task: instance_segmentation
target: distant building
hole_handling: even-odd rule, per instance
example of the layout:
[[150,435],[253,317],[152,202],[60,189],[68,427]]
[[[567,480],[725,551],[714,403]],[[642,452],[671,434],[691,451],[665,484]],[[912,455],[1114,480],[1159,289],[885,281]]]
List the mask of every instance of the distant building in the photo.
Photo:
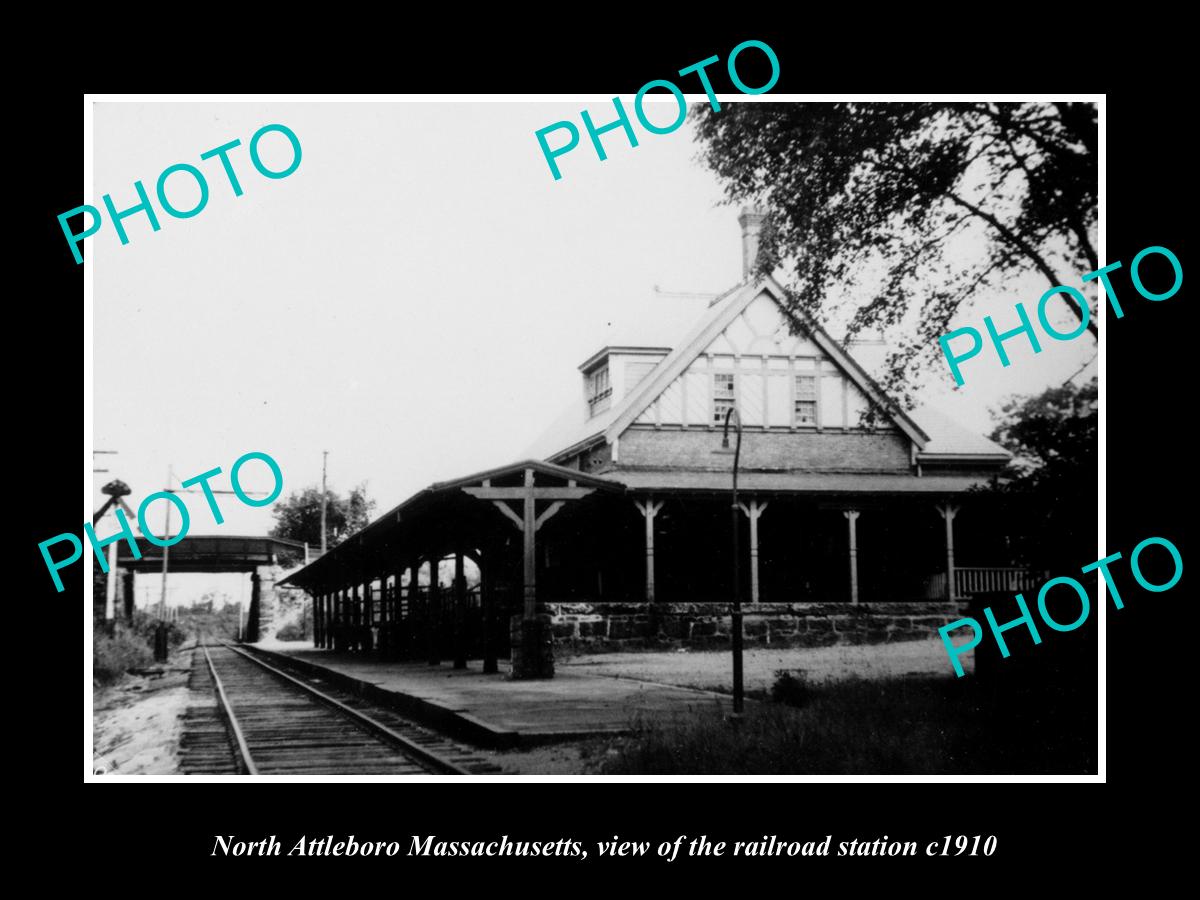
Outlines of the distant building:
[[[285,580],[314,594],[318,646],[378,650],[388,657],[465,660],[480,655],[493,671],[496,657],[511,652],[515,678],[551,675],[554,645],[609,647],[728,644],[733,579],[731,496],[736,434],[723,441],[726,416],[734,408],[742,427],[738,480],[741,538],[740,566],[748,642],[816,645],[926,637],[958,614],[958,602],[979,591],[1022,588],[1027,575],[1001,558],[1003,543],[982,499],[966,493],[993,478],[1010,458],[1006,450],[928,408],[906,414],[890,401],[857,362],[814,321],[785,313],[783,289],[773,278],[751,278],[761,215],[742,212],[744,279],[702,309],[689,329],[671,336],[655,328],[604,345],[580,365],[580,398],[536,443],[528,460],[430,486],[381,516],[361,532]],[[441,590],[425,571],[447,556],[477,564],[480,582],[472,587],[463,575]],[[884,412],[875,428],[862,427],[861,414],[872,406]]]

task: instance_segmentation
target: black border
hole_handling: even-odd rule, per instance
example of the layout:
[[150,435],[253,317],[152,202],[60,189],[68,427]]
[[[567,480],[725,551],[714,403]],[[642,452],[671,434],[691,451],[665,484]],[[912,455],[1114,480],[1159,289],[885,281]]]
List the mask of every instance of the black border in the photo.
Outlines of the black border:
[[[1189,695],[1182,663],[1188,656],[1183,582],[1170,594],[1138,596],[1108,618],[1108,781],[1103,800],[1096,788],[1051,785],[873,784],[546,784],[474,785],[467,791],[439,785],[269,785],[236,795],[157,786],[117,798],[89,785],[87,798],[69,797],[71,843],[97,878],[118,859],[157,860],[203,882],[206,876],[252,875],[319,888],[339,883],[368,887],[367,874],[427,875],[448,889],[466,887],[499,868],[522,873],[522,882],[490,881],[496,889],[572,890],[572,860],[517,861],[313,859],[297,865],[268,858],[221,859],[209,856],[215,833],[235,833],[248,839],[309,833],[405,840],[409,835],[435,833],[461,840],[480,836],[662,839],[705,832],[733,839],[771,833],[802,840],[825,835],[933,840],[945,834],[998,834],[1000,850],[991,859],[839,861],[757,860],[778,874],[784,864],[800,878],[813,871],[880,879],[914,867],[939,879],[925,887],[978,887],[979,868],[1012,867],[1013,889],[1039,864],[1067,879],[1114,839],[1123,845],[1107,862],[1140,857],[1139,842],[1177,839],[1149,806],[1182,774],[1186,743],[1176,729]],[[776,48],[784,72],[774,92],[868,90],[1004,91],[1037,90],[1107,90],[1107,258],[1127,260],[1148,244],[1170,246],[1187,268],[1183,236],[1186,139],[1174,126],[1188,109],[1169,96],[1168,50],[1149,46],[1146,60],[1113,61],[1078,35],[1096,34],[1085,18],[1050,19],[1006,35],[989,26],[955,36],[911,40],[912,20],[878,20],[828,30],[823,23],[798,21],[785,27],[714,28],[700,36],[650,28],[612,12],[590,39],[549,10],[540,27],[562,32],[539,38],[509,20],[526,44],[480,38],[476,48],[456,28],[453,40],[426,31],[350,60],[335,89],[460,92],[632,92],[646,81],[756,36]],[[75,657],[79,611],[58,615],[81,592],[77,574],[61,595],[48,590],[36,542],[79,518],[78,427],[71,411],[79,395],[81,269],[71,261],[54,216],[81,203],[78,145],[83,101],[78,89],[65,88],[25,100],[21,113],[38,131],[18,223],[33,236],[17,241],[37,259],[15,319],[35,336],[32,370],[20,381],[13,444],[30,432],[32,474],[15,474],[29,492],[21,507],[33,580],[23,575],[13,620],[35,658],[61,669],[36,700],[39,721],[63,724],[29,767],[52,786],[80,776]],[[1185,300],[1182,292],[1164,303],[1127,302],[1127,316],[1107,331],[1108,548],[1125,551],[1150,534],[1171,538],[1184,554],[1188,438]],[[260,57],[251,73],[230,68],[214,85],[211,70],[152,86],[162,91],[332,90],[328,68],[292,51],[287,84],[272,82]],[[675,863],[614,861],[611,874],[655,870],[670,881],[715,887],[718,871],[747,879],[757,871],[726,859]],[[94,90],[145,91],[147,83],[132,71],[89,79]],[[607,891],[641,883],[627,881],[604,885]],[[1150,817],[1130,821],[1134,806]]]

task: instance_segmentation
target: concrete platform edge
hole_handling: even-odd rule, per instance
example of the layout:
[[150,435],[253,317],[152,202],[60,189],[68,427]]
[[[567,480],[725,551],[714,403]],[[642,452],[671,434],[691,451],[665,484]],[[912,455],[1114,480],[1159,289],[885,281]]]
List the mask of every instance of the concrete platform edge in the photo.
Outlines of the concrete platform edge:
[[499,728],[471,714],[452,709],[442,704],[399,691],[383,689],[376,685],[302,658],[249,645],[239,645],[246,650],[318,675],[368,700],[393,709],[451,737],[491,749],[525,748],[559,742],[629,733],[627,729],[613,729],[582,731],[522,732]]

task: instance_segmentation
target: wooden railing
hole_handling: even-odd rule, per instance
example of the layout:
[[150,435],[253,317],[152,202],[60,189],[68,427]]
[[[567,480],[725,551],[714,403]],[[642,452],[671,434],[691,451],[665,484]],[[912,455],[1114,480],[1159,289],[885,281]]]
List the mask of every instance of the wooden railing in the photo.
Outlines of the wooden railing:
[[[1001,592],[1020,592],[1035,589],[1046,580],[1044,576],[1023,567],[955,567],[955,590],[953,599],[968,599],[976,594]],[[925,580],[924,591],[926,598],[932,600],[946,599],[946,572],[933,574]]]

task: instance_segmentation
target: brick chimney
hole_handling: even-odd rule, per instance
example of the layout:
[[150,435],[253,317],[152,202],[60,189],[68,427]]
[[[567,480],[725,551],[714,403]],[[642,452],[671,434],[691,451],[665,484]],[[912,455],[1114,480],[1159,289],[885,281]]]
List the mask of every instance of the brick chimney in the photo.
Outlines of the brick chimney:
[[743,280],[748,280],[752,277],[758,253],[760,233],[766,216],[766,209],[756,206],[748,206],[742,208],[738,221],[742,231]]

